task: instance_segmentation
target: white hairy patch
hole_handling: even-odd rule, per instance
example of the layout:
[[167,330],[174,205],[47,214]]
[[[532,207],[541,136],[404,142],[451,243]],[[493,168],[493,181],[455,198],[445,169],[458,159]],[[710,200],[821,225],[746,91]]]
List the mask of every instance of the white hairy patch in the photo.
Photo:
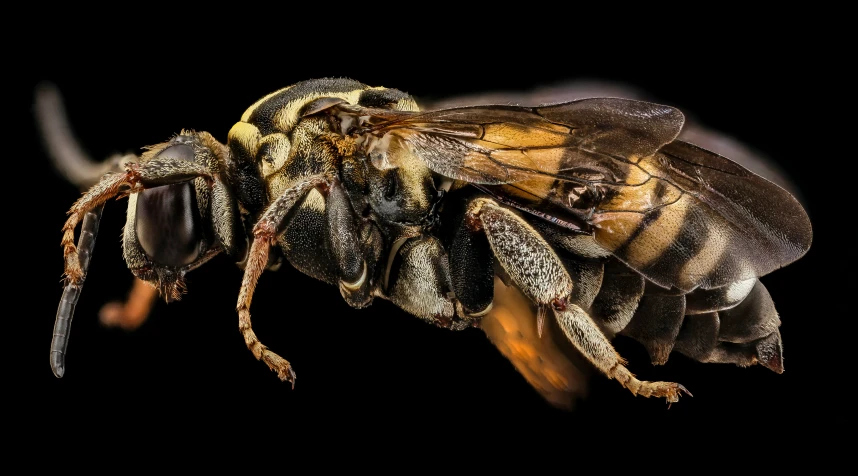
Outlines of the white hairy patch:
[[727,294],[726,295],[728,302],[732,303],[736,302],[737,303],[745,299],[751,291],[756,283],[756,278],[748,279],[747,280],[739,281],[730,284],[727,290]]

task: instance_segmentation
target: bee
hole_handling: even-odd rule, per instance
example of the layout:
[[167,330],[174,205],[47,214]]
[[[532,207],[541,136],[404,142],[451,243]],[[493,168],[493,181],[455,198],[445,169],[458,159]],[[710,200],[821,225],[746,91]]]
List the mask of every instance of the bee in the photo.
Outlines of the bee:
[[684,125],[684,114],[672,107],[632,99],[592,98],[534,107],[499,105],[455,107],[421,111],[413,97],[396,89],[368,86],[346,78],[304,81],[269,94],[248,108],[221,144],[210,133],[187,130],[135,157],[124,157],[72,206],[62,232],[66,282],[58,310],[51,348],[51,368],[58,378],[64,374],[69,328],[86,275],[104,203],[115,197],[129,198],[122,253],[133,275],[153,286],[168,301],[182,298],[186,274],[221,253],[230,256],[244,272],[238,295],[239,330],[252,354],[293,387],[297,376],[290,362],[264,345],[252,330],[250,308],[259,275],[286,262],[305,274],[336,286],[347,304],[362,309],[379,297],[434,325],[454,330],[480,326],[491,336],[509,312],[535,324],[538,340],[546,329],[555,329],[594,367],[636,395],[676,402],[687,389],[678,383],[638,380],[613,348],[610,340],[619,333],[641,342],[654,364],[664,364],[674,350],[698,361],[764,366],[778,373],[783,371],[780,321],[769,294],[758,278],[801,257],[810,246],[813,231],[804,209],[788,192],[724,157],[676,138]]

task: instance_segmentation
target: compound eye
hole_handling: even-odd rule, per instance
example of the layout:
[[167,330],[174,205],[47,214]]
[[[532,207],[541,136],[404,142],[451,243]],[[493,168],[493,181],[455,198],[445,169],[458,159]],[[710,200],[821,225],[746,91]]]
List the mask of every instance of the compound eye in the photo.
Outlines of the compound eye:
[[[200,256],[203,238],[200,213],[197,206],[193,180],[182,183],[162,186],[144,190],[138,194],[135,218],[138,241],[146,254],[155,264],[178,267],[193,263]],[[181,141],[182,135],[173,140],[174,145],[170,145],[156,155],[155,158],[170,158],[194,161],[194,147]]]
[[185,136],[177,136],[173,141],[173,145],[170,145],[154,156],[154,158],[161,158],[178,159],[188,161],[193,161],[195,157],[194,147],[189,142],[192,138]]

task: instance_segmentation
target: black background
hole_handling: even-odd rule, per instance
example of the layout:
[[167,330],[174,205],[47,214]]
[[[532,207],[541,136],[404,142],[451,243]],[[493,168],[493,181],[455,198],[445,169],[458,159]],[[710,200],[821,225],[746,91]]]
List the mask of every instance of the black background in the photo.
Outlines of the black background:
[[[7,301],[22,306],[7,320],[7,338],[19,344],[11,364],[23,378],[15,388],[39,443],[84,429],[113,438],[129,438],[143,431],[189,439],[201,436],[254,435],[251,440],[295,437],[312,444],[374,445],[391,439],[437,451],[465,451],[475,444],[589,440],[597,445],[715,441],[720,452],[735,448],[762,451],[809,440],[852,413],[825,403],[840,391],[841,380],[828,380],[828,373],[841,364],[835,349],[848,346],[846,301],[840,291],[854,286],[854,237],[844,241],[838,189],[832,189],[831,179],[855,172],[823,150],[835,120],[823,112],[830,66],[802,36],[780,30],[777,35],[750,32],[730,43],[591,38],[547,49],[520,38],[486,44],[473,37],[441,44],[420,35],[383,35],[363,40],[357,33],[304,43],[294,31],[280,41],[192,37],[162,49],[163,38],[145,47],[117,43],[115,30],[98,37],[56,37],[51,48],[28,57],[16,95],[23,107],[16,116],[18,156],[6,159],[21,168],[12,183],[31,192],[13,195],[6,234],[18,243],[10,253],[20,284],[6,287]],[[108,204],[89,275],[75,318],[64,379],[55,379],[45,361],[61,286],[62,252],[59,245],[65,212],[80,193],[52,170],[38,140],[29,109],[32,88],[41,80],[51,80],[61,89],[75,131],[89,153],[98,158],[163,141],[182,128],[206,130],[222,141],[247,106],[267,93],[302,79],[344,75],[368,84],[400,88],[419,98],[436,98],[494,90],[519,91],[575,79],[602,79],[627,83],[772,157],[800,188],[814,227],[814,244],[804,259],[763,278],[781,314],[786,372],[780,376],[765,369],[694,363],[677,354],[664,367],[652,367],[639,344],[621,339],[615,343],[634,373],[645,379],[679,381],[695,394],[668,409],[663,401],[633,397],[617,383],[594,374],[588,397],[571,412],[555,410],[541,399],[478,330],[454,332],[433,328],[380,300],[364,311],[349,308],[336,290],[288,268],[262,276],[253,305],[254,328],[264,343],[294,363],[299,378],[294,390],[279,380],[244,347],[234,309],[242,272],[223,257],[188,275],[189,292],[180,303],[157,305],[149,321],[135,333],[99,327],[96,315],[102,303],[123,297],[132,282],[121,256],[120,235],[124,220],[124,202]],[[134,34],[157,36],[161,30],[152,28]]]

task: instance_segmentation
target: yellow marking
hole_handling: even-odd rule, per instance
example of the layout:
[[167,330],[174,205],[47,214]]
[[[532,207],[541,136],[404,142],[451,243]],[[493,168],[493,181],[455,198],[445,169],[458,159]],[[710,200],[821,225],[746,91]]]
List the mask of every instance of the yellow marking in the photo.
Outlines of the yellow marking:
[[488,182],[501,183],[510,183],[528,179],[530,175],[514,169],[510,169],[503,165],[497,163],[491,159],[484,153],[471,151],[463,155],[461,167],[463,173],[472,178],[471,180],[481,180],[487,178],[492,178]]
[[268,199],[272,202],[278,198],[285,190],[287,190],[292,183],[284,174],[275,173],[264,178],[268,194]]
[[[511,167],[538,171],[550,174],[556,174],[560,168],[567,152],[561,148],[551,149],[544,149],[523,151],[513,150],[497,150],[492,152],[491,157],[496,161]],[[529,175],[532,173],[526,172],[522,172]]]
[[405,111],[409,111],[416,112],[420,110],[419,106],[416,103],[413,98],[409,97],[408,98],[400,99],[397,103],[395,107],[396,110]]
[[523,152],[519,151],[499,151],[492,154],[493,158],[507,165],[513,165],[539,171],[549,175],[542,175],[520,170],[510,170],[510,181],[516,184],[511,187],[506,187],[512,195],[533,201],[534,197],[543,198],[549,196],[555,186],[556,178],[551,175],[556,174],[559,170],[566,151],[562,149],[546,149]]
[[[671,204],[679,200],[683,193],[677,188],[665,182],[660,182],[663,187],[659,193],[658,188],[659,181],[656,179],[651,179],[650,181],[638,186],[626,186],[619,189],[617,194],[604,204],[599,205],[599,208],[612,211],[631,211],[645,213],[655,208],[662,206],[673,207]],[[662,195],[658,196],[657,192]]]
[[653,168],[649,162],[652,158],[646,158],[640,162],[639,166],[633,166],[629,167],[625,181],[627,185],[617,189],[617,194],[608,201],[600,205],[600,208],[607,210],[646,212],[656,207],[670,204],[678,200],[682,195],[681,190],[668,182],[656,178],[659,171]]
[[484,125],[484,132],[482,140],[495,144],[494,148],[499,146],[512,148],[546,146],[549,147],[558,147],[568,145],[574,141],[572,136],[555,131],[544,129],[537,127],[530,127],[518,124],[506,123]]
[[540,123],[539,127],[544,129],[548,129],[553,130],[559,132],[563,134],[572,134],[572,128],[558,124],[551,123],[546,121],[547,122]]
[[258,157],[262,167],[262,173],[263,177],[267,177],[281,168],[285,163],[289,155],[291,148],[291,143],[288,137],[282,133],[271,133],[258,141],[257,151],[267,144],[268,148],[265,157]]
[[[544,196],[549,191],[556,178],[539,174],[534,172],[542,172],[546,174],[555,174],[559,169],[564,153],[563,149],[546,149],[533,151],[503,150],[496,150],[491,152],[491,158],[481,152],[470,152],[464,155],[462,165],[466,168],[480,172],[486,176],[493,177],[508,183],[530,182],[531,188]],[[479,145],[487,145],[479,141],[474,141]]]
[[728,235],[723,227],[709,227],[709,233],[704,244],[697,254],[688,261],[682,269],[679,275],[679,286],[685,289],[689,289],[701,283],[701,278],[708,277],[712,272],[721,262],[724,254],[730,242]]
[[675,203],[662,209],[658,218],[646,225],[627,246],[627,263],[637,269],[641,269],[657,260],[670,246],[678,237],[684,223],[686,214],[692,205],[690,197],[686,195],[681,198]]
[[293,87],[293,85],[291,85],[271,93],[265,96],[257,101],[246,110],[243,114],[241,120],[243,122],[248,122],[250,117],[262,103],[263,103],[274,96],[279,94]]
[[250,154],[251,159],[255,159],[261,134],[259,130],[254,126],[245,122],[237,122],[231,129],[228,134],[228,143],[237,143]]
[[599,205],[599,208],[610,211],[627,212],[635,212],[644,213],[650,210],[658,204],[656,194],[657,184],[657,180],[651,180],[640,185],[620,187],[612,198],[606,202]]
[[424,193],[426,183],[431,181],[431,173],[423,161],[414,155],[408,147],[401,142],[397,137],[395,137],[389,142],[387,152],[391,162],[398,165],[398,170],[393,173],[397,173],[402,184],[400,188],[401,192],[408,203],[408,207],[415,206],[420,209],[428,209],[430,206],[426,193]]
[[312,101],[321,97],[331,97],[343,99],[351,104],[357,104],[360,95],[365,89],[355,89],[355,90],[344,92],[327,92],[308,94],[297,98],[283,105],[273,118],[273,124],[278,130],[285,131],[290,131],[299,120],[299,112],[305,105]]
[[664,171],[665,167],[659,163],[655,156],[648,156],[639,159],[636,163],[642,169],[647,173],[651,175],[658,176],[665,176],[666,172]]
[[[405,111],[409,111],[416,112],[420,110],[419,107],[415,101],[410,95],[408,97],[398,100],[394,107],[393,106],[394,110]],[[389,88],[382,86],[376,87],[369,87],[365,90],[372,90],[381,91],[386,90]]]
[[324,214],[326,205],[324,198],[320,192],[314,188],[308,192],[307,197],[303,203],[301,208],[306,208],[322,214]]
[[504,194],[514,197],[534,205],[541,203],[544,198],[548,196],[552,189],[555,179],[550,177],[538,177],[524,181],[516,182],[512,185],[507,185],[503,186]]
[[650,172],[639,166],[630,166],[627,170],[627,175],[625,181],[626,184],[633,186],[641,185],[647,182],[652,178],[652,174]]
[[628,174],[625,180],[627,185],[619,187],[616,194],[609,200],[599,205],[599,208],[607,211],[628,212],[645,212],[651,209],[655,205],[654,200],[656,192],[657,180],[652,179],[650,175],[638,167],[633,166],[628,169]]
[[639,213],[617,212],[606,212],[595,215],[591,221],[596,228],[595,233],[595,239],[601,246],[610,251],[615,251],[628,241],[629,237],[633,235],[640,225],[645,216]]

